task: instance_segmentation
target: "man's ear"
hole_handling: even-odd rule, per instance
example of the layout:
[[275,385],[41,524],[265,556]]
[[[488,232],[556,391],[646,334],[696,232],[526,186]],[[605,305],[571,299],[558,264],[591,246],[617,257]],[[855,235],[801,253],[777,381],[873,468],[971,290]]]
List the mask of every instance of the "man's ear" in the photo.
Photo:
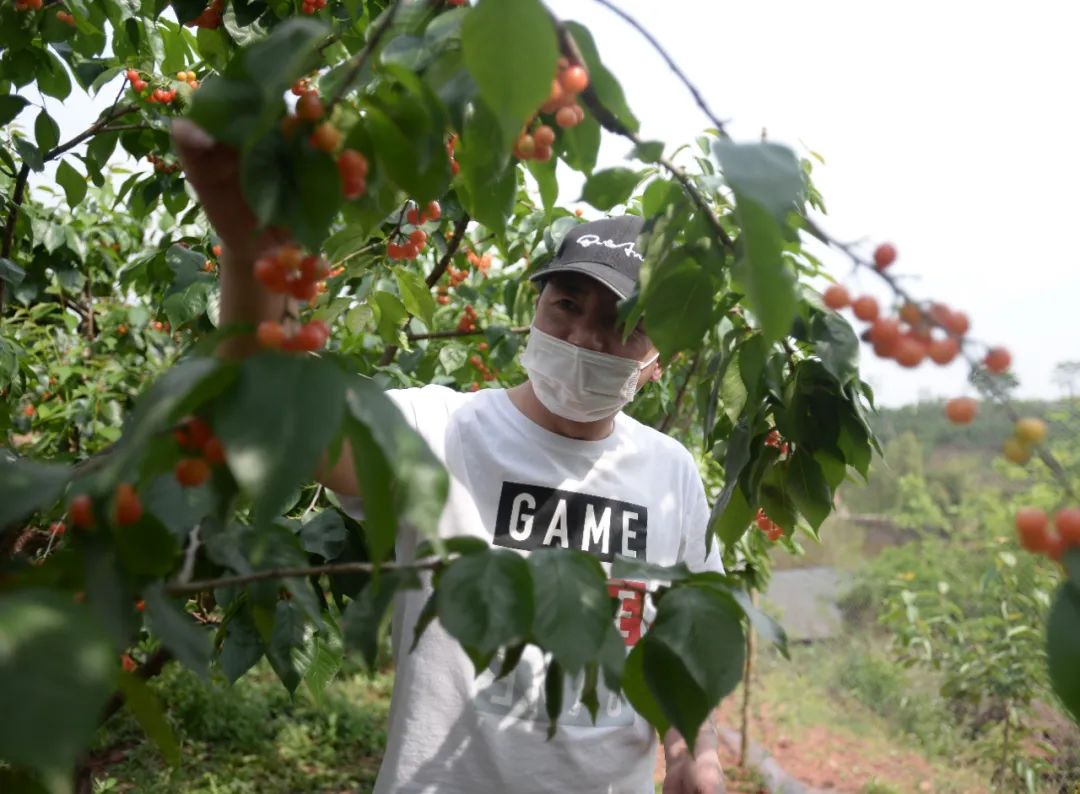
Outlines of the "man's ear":
[[663,368],[659,358],[654,362],[652,372],[647,380],[649,380],[654,382],[659,381],[663,373]]

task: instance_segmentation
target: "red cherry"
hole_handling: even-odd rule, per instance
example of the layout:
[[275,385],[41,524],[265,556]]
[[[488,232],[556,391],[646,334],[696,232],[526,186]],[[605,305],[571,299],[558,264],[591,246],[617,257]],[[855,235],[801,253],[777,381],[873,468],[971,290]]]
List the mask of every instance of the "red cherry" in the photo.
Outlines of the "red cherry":
[[880,271],[884,270],[894,263],[897,257],[897,249],[890,243],[882,243],[874,250],[874,261],[876,269]]
[[410,208],[406,214],[406,222],[411,225],[416,226],[422,225],[424,221],[418,208]]
[[224,449],[222,444],[218,438],[214,437],[207,441],[202,450],[206,462],[212,466],[223,465],[226,459]]
[[441,216],[441,208],[438,201],[430,201],[425,207],[423,211],[423,218],[427,221],[439,220]]
[[303,279],[299,279],[290,283],[289,291],[291,295],[298,300],[307,301],[313,300],[318,294],[318,287],[316,282],[308,281]]
[[428,237],[427,233],[421,229],[415,229],[409,236],[410,241],[421,248],[425,245]]
[[330,272],[329,265],[323,257],[315,255],[311,255],[304,258],[301,262],[300,267],[301,277],[305,280],[313,282],[321,281],[327,278]]
[[141,502],[133,487],[128,483],[122,483],[117,484],[115,492],[116,523],[121,526],[137,522],[142,514]]
[[1072,546],[1080,545],[1080,508],[1074,507],[1061,509],[1057,512],[1054,519],[1055,527],[1060,537],[1064,540],[1067,545]]
[[849,305],[851,301],[850,294],[847,288],[839,284],[832,284],[823,292],[823,301],[828,308],[835,310],[843,309]]
[[69,507],[69,517],[76,528],[83,529],[90,529],[94,524],[93,505],[91,497],[86,494],[79,494],[72,498]]
[[992,372],[999,374],[1006,372],[1009,368],[1011,364],[1011,355],[1008,350],[1003,347],[993,347],[988,351],[984,360],[986,368]]
[[324,114],[324,108],[318,93],[312,91],[304,94],[299,98],[296,104],[295,113],[298,118],[304,121],[313,122],[320,120]]
[[532,136],[536,145],[541,147],[545,146],[548,147],[552,146],[555,140],[555,132],[549,125],[539,125],[533,132]]
[[177,463],[174,470],[175,476],[182,487],[196,487],[203,484],[210,477],[210,464],[202,458],[184,458]]
[[851,305],[854,315],[859,319],[867,322],[871,322],[877,318],[879,314],[879,308],[877,300],[873,297],[868,295],[864,295],[854,300]]
[[560,83],[565,92],[575,94],[579,93],[587,88],[589,81],[587,72],[580,66],[575,65],[570,67],[563,71],[559,78]]
[[273,321],[262,321],[257,328],[256,337],[261,347],[271,349],[281,349],[286,339],[286,333],[281,324]]

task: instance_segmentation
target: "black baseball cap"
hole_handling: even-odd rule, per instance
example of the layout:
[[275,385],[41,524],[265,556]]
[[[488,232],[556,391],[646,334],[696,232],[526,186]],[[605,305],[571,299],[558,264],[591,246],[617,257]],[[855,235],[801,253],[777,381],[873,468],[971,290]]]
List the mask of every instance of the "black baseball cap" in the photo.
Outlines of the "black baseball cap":
[[613,291],[622,299],[628,298],[635,291],[644,257],[635,247],[644,222],[640,216],[626,215],[588,222],[575,227],[565,235],[554,258],[530,276],[530,281],[542,280],[557,272],[579,272],[595,278]]

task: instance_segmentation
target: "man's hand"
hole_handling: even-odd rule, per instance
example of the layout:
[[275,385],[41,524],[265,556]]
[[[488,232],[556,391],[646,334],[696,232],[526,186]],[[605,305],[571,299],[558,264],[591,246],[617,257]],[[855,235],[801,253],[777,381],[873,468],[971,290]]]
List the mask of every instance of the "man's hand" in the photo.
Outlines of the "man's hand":
[[664,739],[666,763],[666,772],[662,792],[666,794],[725,794],[724,777],[718,755],[718,739],[709,720],[700,729],[695,747],[696,753],[691,754],[685,741],[674,728],[670,729]]
[[244,198],[241,186],[239,154],[233,149],[213,139],[193,123],[185,119],[177,119],[172,126],[173,141],[186,177],[196,193],[207,217],[233,261],[249,263],[267,250],[286,240],[284,232],[270,230],[258,231],[257,219]]

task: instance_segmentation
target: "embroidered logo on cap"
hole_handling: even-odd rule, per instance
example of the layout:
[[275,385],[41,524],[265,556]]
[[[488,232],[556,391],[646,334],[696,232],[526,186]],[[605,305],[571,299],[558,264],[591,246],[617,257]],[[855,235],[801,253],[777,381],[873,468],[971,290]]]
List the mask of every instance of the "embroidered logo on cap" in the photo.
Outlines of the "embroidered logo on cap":
[[622,243],[617,243],[611,239],[601,239],[597,234],[584,234],[573,241],[583,248],[588,248],[595,245],[600,245],[610,249],[622,249],[623,253],[628,257],[633,257],[642,262],[644,261],[643,256],[638,253],[635,249],[635,241],[630,241]]

